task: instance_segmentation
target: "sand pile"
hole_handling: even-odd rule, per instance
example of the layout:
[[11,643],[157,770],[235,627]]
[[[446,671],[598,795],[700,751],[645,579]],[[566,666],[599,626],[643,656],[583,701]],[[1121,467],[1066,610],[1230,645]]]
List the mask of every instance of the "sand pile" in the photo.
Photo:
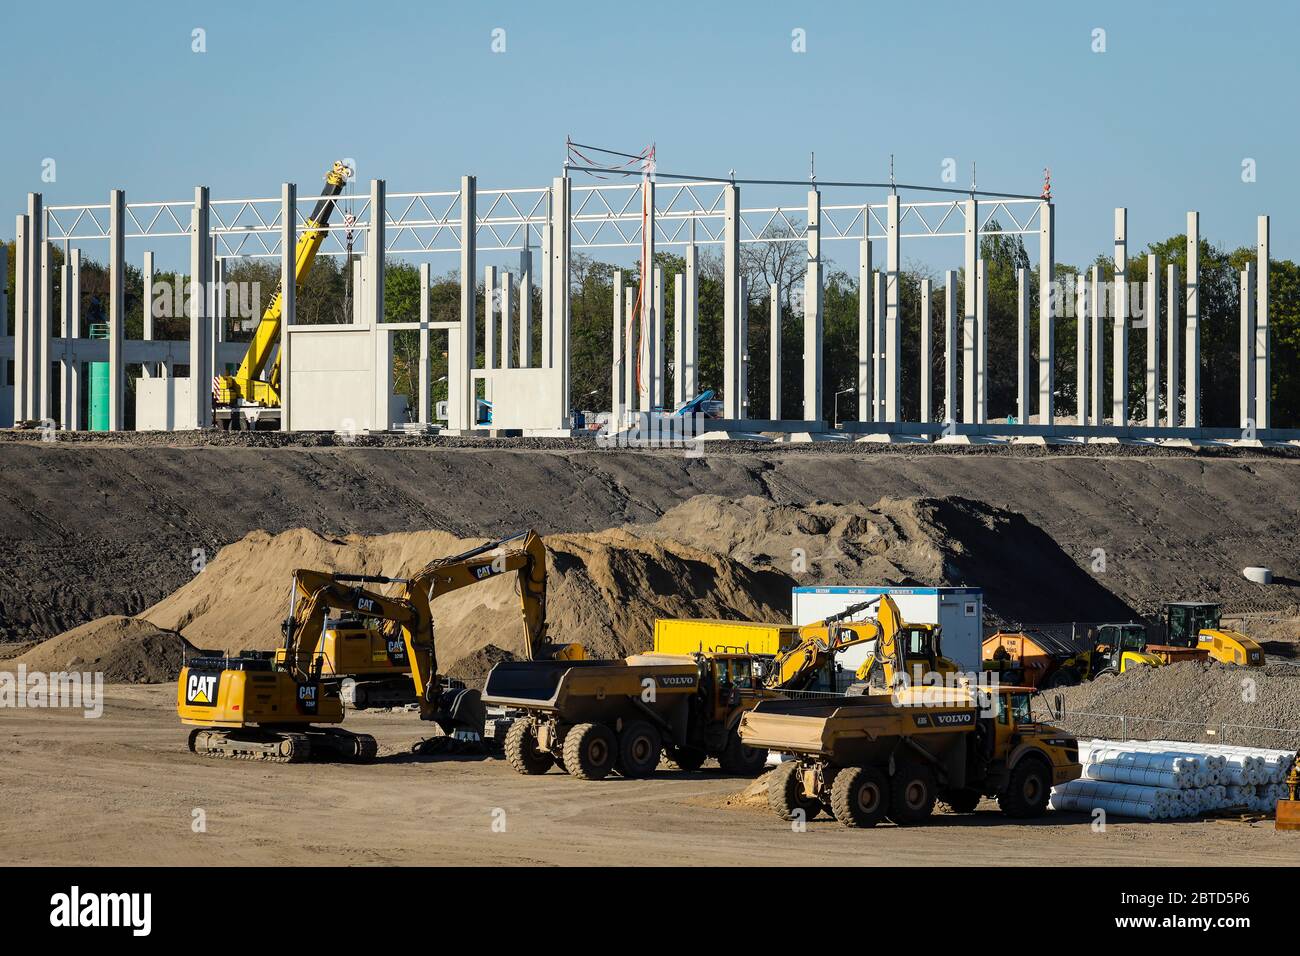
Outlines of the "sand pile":
[[4,661],[0,668],[11,671],[24,664],[29,671],[51,672],[68,671],[102,672],[107,682],[155,683],[176,680],[186,641],[177,633],[159,628],[145,621],[123,616],[109,616],[93,621],[54,637],[13,658]]
[[[1186,662],[1155,668],[1139,667],[1122,674],[1062,690],[1066,711],[1127,717],[1127,733],[1133,737],[1150,739],[1217,740],[1226,744],[1282,748],[1300,747],[1300,668],[1285,664],[1250,669],[1210,662]],[[1062,724],[1080,735],[1115,738],[1120,736],[1120,721],[1108,717],[1066,717]],[[1221,729],[1222,723],[1280,730]],[[1206,729],[1217,731],[1213,737],[1205,734]],[[1179,721],[1183,724],[1160,723],[1156,721]]]

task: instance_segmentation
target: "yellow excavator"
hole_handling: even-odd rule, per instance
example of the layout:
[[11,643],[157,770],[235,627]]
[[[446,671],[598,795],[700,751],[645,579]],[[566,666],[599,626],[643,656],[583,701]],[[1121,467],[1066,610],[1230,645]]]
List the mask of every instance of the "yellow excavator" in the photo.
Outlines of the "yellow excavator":
[[[242,362],[234,374],[219,373],[214,380],[214,419],[221,427],[229,429],[279,426],[281,361],[278,349],[283,305],[283,288],[278,286],[250,340]],[[300,287],[312,269],[316,256],[328,233],[327,227],[338,198],[354,171],[339,160],[325,176],[325,184],[318,202],[300,231],[295,251],[295,284]]]
[[1161,648],[1194,648],[1208,654],[1209,659],[1238,666],[1262,666],[1266,663],[1264,651],[1257,642],[1238,631],[1221,626],[1221,604],[1206,602],[1171,602],[1164,605],[1164,645],[1152,646],[1157,653]]
[[[316,650],[322,661],[323,681],[337,685],[345,706],[359,710],[416,704],[410,664],[400,629],[390,622],[349,613],[327,621]],[[491,553],[501,573],[517,572],[517,588],[520,595],[524,634],[523,659],[582,659],[586,652],[580,644],[551,645],[547,640],[545,626],[546,588],[546,554],[542,537],[533,531],[526,531],[479,546],[462,554],[442,559],[431,599],[498,575],[484,577],[464,572],[467,567],[481,567],[479,556]],[[283,666],[286,651],[282,648],[276,652],[276,661]]]
[[[421,718],[436,722],[448,739],[462,732],[482,739],[485,715],[479,692],[438,674],[430,604],[438,595],[526,567],[529,574],[520,575],[528,653],[576,659],[584,653],[580,645],[550,645],[545,638],[544,551],[537,536],[531,532],[498,542],[492,542],[453,557],[435,560],[408,578],[298,570],[294,574],[289,615],[282,626],[284,642],[279,652],[243,652],[235,657],[206,653],[186,660],[178,681],[177,708],[182,723],[193,727],[188,746],[197,754],[297,763],[319,753],[362,762],[375,756],[375,738],[328,725],[342,723],[344,713],[336,674],[326,675],[319,643],[331,611],[380,622],[379,629],[402,641]],[[363,585],[398,585],[397,595],[385,594]],[[507,549],[505,544],[522,538],[525,546]]]
[[[941,627],[936,624],[912,624],[904,622],[897,604],[886,594],[853,605],[818,622],[800,628],[801,641],[776,655],[769,667],[764,683],[770,689],[803,690],[808,688],[840,652],[851,646],[871,642],[876,644],[855,674],[855,681],[846,692],[851,695],[866,694],[873,685],[885,690],[893,689],[903,674],[913,684],[922,684],[926,674],[949,674],[958,672],[957,664],[941,655]],[[879,604],[875,619],[852,621],[848,619],[870,610]]]

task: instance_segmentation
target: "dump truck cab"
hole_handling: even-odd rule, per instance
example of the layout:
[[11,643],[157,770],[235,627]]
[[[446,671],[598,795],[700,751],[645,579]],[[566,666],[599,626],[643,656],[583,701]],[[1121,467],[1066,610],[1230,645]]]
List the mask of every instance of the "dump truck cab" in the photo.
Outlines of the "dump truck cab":
[[1203,656],[1224,663],[1240,666],[1263,666],[1265,662],[1264,652],[1258,643],[1240,632],[1222,626],[1222,604],[1209,602],[1171,602],[1164,605],[1164,645],[1171,649],[1189,649],[1197,651]]

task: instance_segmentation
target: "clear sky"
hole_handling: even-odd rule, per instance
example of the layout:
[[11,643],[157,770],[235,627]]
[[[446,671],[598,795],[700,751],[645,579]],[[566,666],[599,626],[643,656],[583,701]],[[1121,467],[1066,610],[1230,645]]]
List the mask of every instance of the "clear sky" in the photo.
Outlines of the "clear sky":
[[[1203,236],[1229,246],[1254,243],[1255,215],[1271,213],[1275,257],[1300,258],[1296,38],[1300,31],[1300,5],[1289,3],[1160,2],[1014,3],[944,2],[656,3],[228,2],[4,2],[0,12],[0,236],[9,238],[28,191],[43,191],[47,202],[105,201],[110,187],[126,188],[128,200],[180,199],[202,182],[218,197],[275,195],[285,179],[313,191],[332,158],[355,157],[361,179],[386,178],[390,191],[454,188],[461,173],[475,173],[482,186],[543,186],[562,169],[565,137],[629,150],[655,141],[661,170],[796,179],[805,177],[813,150],[819,179],[886,179],[892,152],[899,181],[939,184],[944,159],[955,159],[963,185],[975,161],[981,187],[1037,194],[1045,165],[1052,169],[1057,211],[1057,260],[1080,263],[1110,248],[1114,206],[1129,207],[1130,250],[1183,230],[1187,209],[1201,210]],[[959,248],[932,253],[911,243],[904,257],[957,268]],[[40,181],[44,159],[56,160],[57,182]],[[206,31],[206,53],[191,52],[193,29]],[[505,30],[505,53],[492,52],[493,29]],[[806,31],[806,53],[791,50],[795,29]],[[1256,182],[1241,181],[1245,159],[1255,160]],[[853,250],[831,247],[837,261],[857,261]],[[1105,52],[1094,52],[1096,28],[1105,31]]]

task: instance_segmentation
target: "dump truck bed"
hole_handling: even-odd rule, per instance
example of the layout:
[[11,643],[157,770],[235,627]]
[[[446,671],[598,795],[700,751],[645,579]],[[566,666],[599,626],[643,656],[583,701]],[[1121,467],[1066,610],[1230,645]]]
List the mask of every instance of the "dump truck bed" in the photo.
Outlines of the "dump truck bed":
[[[483,699],[487,704],[554,713],[572,721],[602,719],[619,702],[642,699],[652,710],[695,694],[699,683],[698,665],[692,658],[677,656],[641,655],[622,660],[499,662],[487,676]],[[653,694],[646,693],[653,686]]]

